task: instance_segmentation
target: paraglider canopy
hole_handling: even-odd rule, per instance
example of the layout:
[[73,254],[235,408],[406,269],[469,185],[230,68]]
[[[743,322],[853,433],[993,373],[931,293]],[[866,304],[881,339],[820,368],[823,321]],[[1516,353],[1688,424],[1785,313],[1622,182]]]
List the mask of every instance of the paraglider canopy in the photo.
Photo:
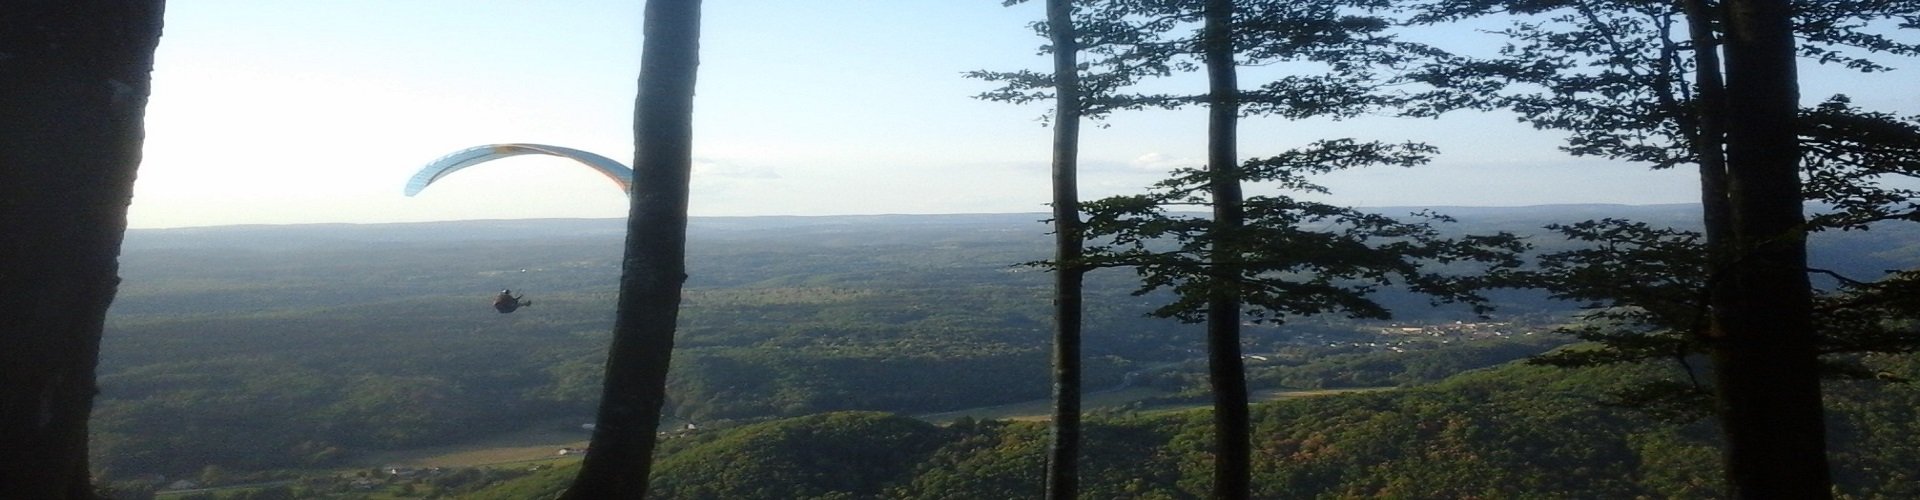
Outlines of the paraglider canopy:
[[540,144],[511,143],[478,146],[461,150],[442,157],[426,165],[410,179],[405,188],[405,196],[414,196],[436,181],[454,172],[482,163],[506,157],[531,154],[541,154],[567,158],[594,169],[612,180],[625,192],[631,193],[632,169],[614,160],[592,153],[570,148]]

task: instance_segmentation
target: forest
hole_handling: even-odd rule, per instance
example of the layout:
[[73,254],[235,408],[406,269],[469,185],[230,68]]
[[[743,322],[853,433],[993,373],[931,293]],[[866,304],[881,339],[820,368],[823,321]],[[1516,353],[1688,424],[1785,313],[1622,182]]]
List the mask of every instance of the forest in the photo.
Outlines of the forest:
[[[1711,421],[1667,422],[1597,404],[1607,391],[1653,375],[1637,369],[1569,370],[1512,363],[1397,390],[1278,401],[1254,406],[1254,498],[1720,498],[1727,493],[1719,476],[1716,432]],[[651,498],[885,498],[952,499],[1028,497],[1041,478],[1045,425],[1037,422],[963,421],[940,427],[899,416],[874,413],[835,413],[782,420],[664,440]],[[1083,493],[1090,498],[1143,499],[1205,498],[1208,461],[1204,412],[1108,413],[1089,418]],[[1911,385],[1855,382],[1829,385],[1838,498],[1906,498],[1918,494],[1909,465],[1914,460],[1916,395]],[[551,498],[564,488],[573,471],[564,467],[501,483],[471,497],[496,499]],[[1911,376],[1916,366],[1911,356],[1885,359],[1884,369]]]
[[[464,223],[350,227],[247,227],[135,231],[129,237],[125,271],[129,281],[114,309],[102,357],[102,399],[96,414],[97,463],[109,472],[184,474],[212,465],[238,470],[328,465],[348,451],[430,444],[564,417],[569,428],[593,419],[619,244],[615,221],[493,221],[485,231]],[[1030,216],[906,216],[890,219],[716,219],[696,224],[695,255],[674,385],[673,416],[703,422],[853,410],[927,412],[1044,398],[1044,272],[1017,265],[1043,253],[1044,228]],[[1117,293],[1099,308],[1110,310],[1092,356],[1107,361],[1094,380],[1109,386],[1132,364],[1189,359],[1198,344],[1181,340],[1180,325],[1144,318],[1140,300]],[[530,294],[536,305],[510,316],[484,308],[488,292],[504,287]],[[241,422],[259,434],[233,432]]]
[[[1910,222],[1920,221],[1920,120],[1855,101],[1844,79],[1803,96],[1807,75],[1890,72],[1920,56],[1920,3],[1766,0],[1050,1],[1032,29],[1051,67],[972,70],[983,101],[1051,105],[1051,212],[1043,215],[689,219],[701,11],[699,0],[647,0],[633,120],[634,156],[626,220],[203,228],[170,234],[126,230],[163,7],[161,1],[38,3],[1,21],[0,132],[1,303],[21,305],[0,334],[0,497],[143,497],[182,476],[238,489],[227,498],[433,496],[589,499],[658,497],[921,498],[1587,497],[1886,498],[1911,496],[1914,352],[1920,351],[1920,275]],[[1242,124],[1263,120],[1327,124],[1356,119],[1437,119],[1490,112],[1560,136],[1566,154],[1697,175],[1698,205],[1599,209],[1597,216],[1560,218],[1551,207],[1522,210],[1352,207],[1324,203],[1318,177],[1353,169],[1419,167],[1443,152],[1386,126],[1349,137],[1242,138]],[[1148,110],[1205,114],[1205,155],[1134,191],[1083,199],[1077,179],[1081,125]],[[577,462],[511,474],[458,470],[426,482],[398,480],[416,472],[357,463],[373,453],[455,443],[519,429],[590,429],[591,451]],[[1051,402],[1037,418],[926,418],[1025,401]],[[499,289],[529,294],[523,312],[492,315],[480,303]],[[1156,393],[1112,408],[1082,406],[1103,387]]]
[[[459,443],[522,430],[574,431],[593,419],[619,252],[619,221],[562,219],[361,225],[244,226],[131,231],[123,261],[127,281],[110,317],[100,368],[102,393],[95,413],[94,460],[100,478],[134,492],[154,478],[248,480],[318,475],[359,466],[369,454]],[[696,442],[752,443],[732,432],[768,432],[766,425],[819,425],[824,413],[862,411],[912,416],[1047,398],[1046,271],[1022,264],[1045,255],[1043,214],[693,219],[689,287],[669,391],[672,422],[697,422],[704,430],[662,451],[663,461]],[[1254,390],[1406,387],[1420,390],[1273,403],[1288,407],[1416,393],[1448,398],[1429,413],[1474,413],[1471,395],[1444,395],[1456,374],[1513,363],[1576,340],[1549,331],[1568,320],[1576,305],[1514,293],[1485,319],[1462,308],[1431,308],[1409,295],[1393,321],[1322,319],[1248,331],[1249,380]],[[1126,382],[1157,394],[1129,405],[1094,409],[1097,424],[1131,428],[1136,441],[1104,444],[1106,428],[1095,426],[1095,445],[1151,448],[1192,426],[1191,415],[1141,409],[1198,405],[1207,399],[1196,328],[1147,316],[1153,300],[1124,293],[1125,272],[1102,275],[1114,291],[1089,300],[1088,385],[1102,389]],[[1458,209],[1457,232],[1523,230],[1606,211],[1648,220],[1684,219],[1693,206],[1568,206]],[[1909,229],[1824,235],[1814,245],[1824,264],[1863,270],[1920,264]],[[964,440],[923,422],[909,429],[928,443],[1005,442],[1004,457],[976,447],[949,450],[947,460],[990,461],[993,467],[1021,468],[1040,430],[1033,423],[980,422]],[[1380,334],[1419,324],[1441,330],[1464,320],[1537,333],[1480,339]],[[1589,416],[1616,411],[1592,404],[1607,391],[1596,385],[1556,400],[1555,407]],[[502,287],[526,293],[536,305],[505,316],[486,307],[491,293]],[[1538,378],[1571,377],[1567,387],[1607,377],[1518,367],[1502,370]],[[771,445],[750,453],[813,445],[796,438]],[[673,463],[708,464],[696,454],[661,463],[673,475]],[[1536,229],[1542,248],[1571,245]],[[799,498],[838,490],[824,489],[756,497]],[[725,482],[697,476],[671,480],[719,486]],[[678,494],[689,499],[736,496],[709,492]],[[908,470],[870,484],[907,482]],[[972,484],[989,478],[940,478]],[[1182,491],[1173,482],[1154,489]]]

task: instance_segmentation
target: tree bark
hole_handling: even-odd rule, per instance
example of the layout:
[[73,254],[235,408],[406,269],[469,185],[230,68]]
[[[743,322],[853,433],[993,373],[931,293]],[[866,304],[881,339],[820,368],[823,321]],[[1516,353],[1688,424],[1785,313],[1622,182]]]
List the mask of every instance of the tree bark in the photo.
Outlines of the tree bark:
[[614,336],[609,351],[602,398],[588,456],[564,499],[645,498],[673,344],[682,286],[686,278],[684,262],[692,141],[692,108],[698,63],[700,0],[649,0],[645,7],[644,38],[635,123],[635,170]]
[[1726,448],[1728,482],[1734,498],[1830,498],[1831,479],[1825,452],[1825,433],[1816,347],[1811,321],[1811,288],[1806,272],[1806,253],[1796,125],[1799,106],[1790,8],[1787,0],[1729,0],[1727,6],[1726,70],[1728,187],[1732,227],[1739,255],[1724,271],[1725,287],[1718,287],[1712,302],[1719,325],[1713,351]]
[[1209,379],[1214,399],[1215,451],[1213,499],[1247,499],[1250,494],[1250,431],[1248,401],[1240,342],[1240,230],[1244,223],[1243,198],[1239,181],[1237,151],[1238,94],[1232,30],[1233,2],[1229,0],[1208,0],[1205,6],[1202,41],[1209,86],[1209,126],[1207,164],[1211,175],[1210,193],[1213,203],[1211,270],[1214,285],[1210,290],[1206,328],[1209,353]]
[[1720,21],[1720,10],[1703,0],[1683,0],[1684,14],[1688,22],[1689,38],[1694,50],[1696,96],[1693,103],[1692,115],[1683,126],[1691,125],[1693,129],[1691,147],[1698,160],[1702,197],[1704,232],[1711,257],[1709,261],[1717,268],[1728,261],[1726,246],[1730,241],[1731,223],[1727,183],[1724,121],[1727,110],[1724,83],[1720,72],[1723,66],[1718,53],[1720,45],[1713,27]]
[[1082,377],[1081,354],[1083,266],[1082,224],[1077,189],[1077,157],[1081,111],[1077,56],[1079,51],[1073,17],[1073,0],[1047,0],[1047,19],[1053,51],[1056,104],[1053,123],[1052,178],[1052,215],[1054,222],[1057,267],[1054,299],[1055,313],[1053,367],[1053,391],[1054,407],[1048,454],[1046,497],[1053,500],[1071,500],[1078,497],[1078,457],[1080,448]]
[[158,0],[43,0],[10,2],[0,19],[0,236],[0,303],[8,304],[8,312],[0,317],[0,451],[0,498],[67,499],[94,498],[88,462],[88,421],[96,389],[95,372],[104,320],[118,285],[117,262],[144,136],[143,121],[164,4]]

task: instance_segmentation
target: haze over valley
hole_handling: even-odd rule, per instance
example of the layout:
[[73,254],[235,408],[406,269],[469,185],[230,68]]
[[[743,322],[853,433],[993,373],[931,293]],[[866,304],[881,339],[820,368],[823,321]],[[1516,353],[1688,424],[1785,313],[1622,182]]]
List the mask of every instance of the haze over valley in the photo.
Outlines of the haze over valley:
[[[124,280],[110,317],[100,366],[101,392],[94,415],[95,466],[110,483],[159,485],[185,479],[232,483],[337,476],[321,471],[366,469],[394,453],[532,434],[587,439],[579,426],[592,420],[612,317],[623,227],[618,219],[552,219],[351,225],[334,224],[131,230],[122,256]],[[820,417],[831,412],[878,411],[969,427],[981,418],[1021,417],[990,409],[1048,398],[1049,275],[1025,263],[1046,259],[1050,237],[1040,214],[695,218],[690,226],[689,270],[667,407],[672,431],[712,437],[772,425],[897,425],[880,416]],[[1567,320],[1577,305],[1553,302],[1531,293],[1502,293],[1498,310],[1485,316],[1388,292],[1397,317],[1389,322],[1320,317],[1249,326],[1245,340],[1251,387],[1261,393],[1426,387],[1467,371],[1505,365],[1572,341],[1548,331]],[[1132,272],[1114,269],[1089,276],[1086,387],[1114,392],[1089,407],[1096,415],[1175,415],[1206,402],[1198,326],[1143,316],[1165,297],[1135,296]],[[1524,231],[1541,250],[1570,245],[1537,229],[1549,223],[1610,215],[1684,226],[1698,209],[1689,205],[1630,206],[1570,205],[1516,208],[1453,208],[1453,232]],[[1870,272],[1920,264],[1916,235],[1894,229],[1817,236],[1816,259],[1843,272]],[[493,312],[487,300],[506,287],[535,303],[511,315]],[[1311,405],[1395,397],[1368,393],[1269,404]],[[674,470],[672,452],[663,452],[662,475]],[[775,424],[808,415],[812,424]],[[1004,432],[991,425],[966,432]]]

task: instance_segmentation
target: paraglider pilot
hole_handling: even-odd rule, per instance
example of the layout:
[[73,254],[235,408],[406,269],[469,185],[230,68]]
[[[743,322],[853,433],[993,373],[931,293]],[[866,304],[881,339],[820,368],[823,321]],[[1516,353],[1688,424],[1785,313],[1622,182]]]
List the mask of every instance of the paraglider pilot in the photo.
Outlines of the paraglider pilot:
[[517,297],[513,295],[510,289],[504,289],[496,298],[493,303],[493,306],[500,314],[511,313],[521,307],[531,306],[531,301],[522,300],[523,296]]

